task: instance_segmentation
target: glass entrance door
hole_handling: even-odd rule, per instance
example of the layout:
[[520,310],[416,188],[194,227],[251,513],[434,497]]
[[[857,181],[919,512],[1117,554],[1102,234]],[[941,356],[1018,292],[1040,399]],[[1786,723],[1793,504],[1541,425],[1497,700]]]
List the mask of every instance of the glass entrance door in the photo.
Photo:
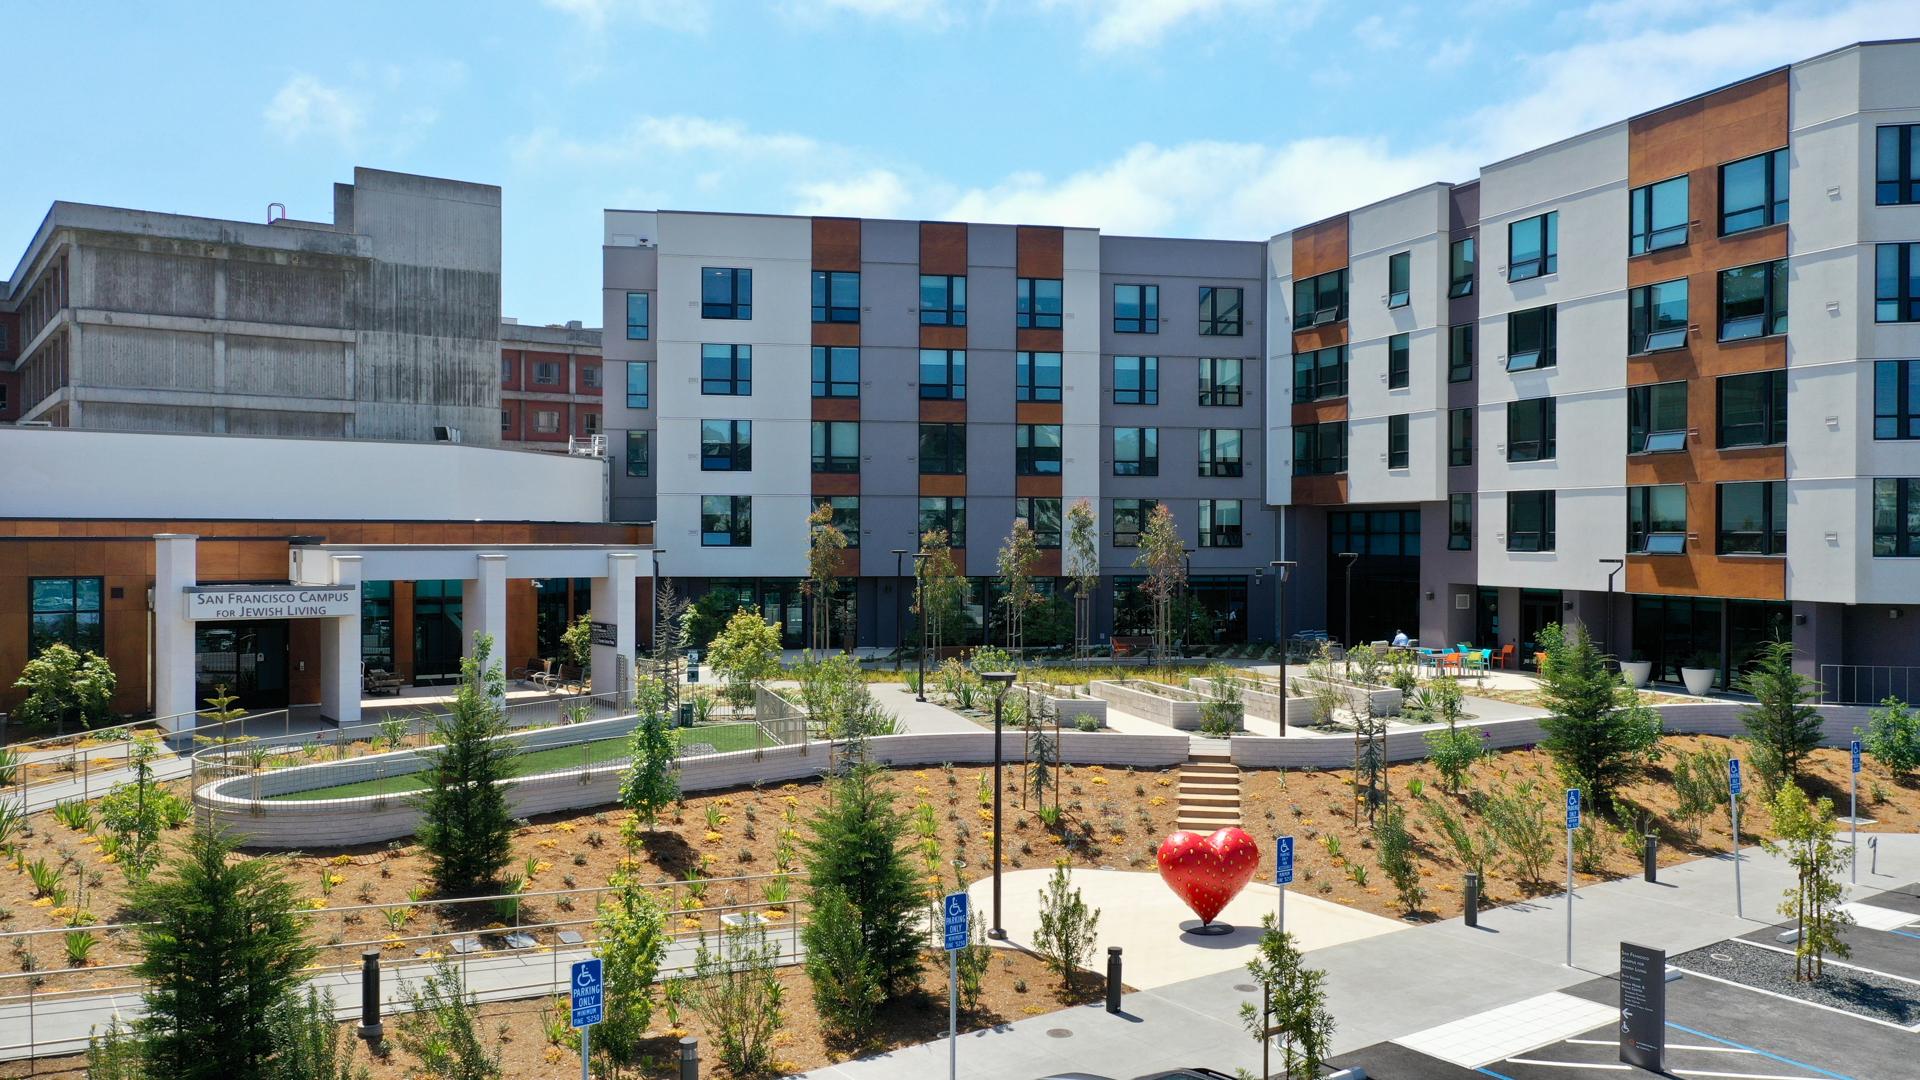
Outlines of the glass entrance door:
[[235,706],[252,710],[285,708],[288,704],[288,627],[285,619],[253,622],[205,622],[195,625],[196,697],[202,702],[219,694],[221,686],[236,698]]
[[[451,680],[458,676],[464,648],[463,635],[463,582],[457,579],[423,580],[415,582],[414,611],[414,683]],[[508,663],[502,658],[503,643],[496,643],[493,659],[506,667]]]
[[1563,598],[1560,590],[1521,589],[1519,600],[1519,649],[1523,663],[1532,664],[1535,653],[1539,651],[1540,632],[1547,626],[1561,622]]

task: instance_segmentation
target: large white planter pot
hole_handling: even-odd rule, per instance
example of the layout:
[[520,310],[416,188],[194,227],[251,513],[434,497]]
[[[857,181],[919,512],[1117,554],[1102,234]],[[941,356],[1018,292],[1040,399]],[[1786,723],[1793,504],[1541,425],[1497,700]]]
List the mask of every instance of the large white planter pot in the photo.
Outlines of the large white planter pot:
[[1637,689],[1645,687],[1649,684],[1653,665],[1651,661],[1627,661],[1621,663],[1621,670],[1633,688]]
[[1717,671],[1709,668],[1694,668],[1682,667],[1681,672],[1683,681],[1689,694],[1696,696],[1705,696],[1712,687]]

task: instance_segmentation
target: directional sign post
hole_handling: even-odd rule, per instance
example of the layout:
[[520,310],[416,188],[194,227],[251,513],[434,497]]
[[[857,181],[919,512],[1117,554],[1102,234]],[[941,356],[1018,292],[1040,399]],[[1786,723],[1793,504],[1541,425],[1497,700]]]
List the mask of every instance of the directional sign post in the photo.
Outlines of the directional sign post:
[[970,935],[970,896],[965,891],[946,895],[942,900],[944,947],[949,958],[949,1012],[950,1080],[957,1080],[957,951],[968,947]]
[[1567,924],[1566,935],[1566,966],[1573,967],[1574,838],[1575,831],[1581,826],[1581,794],[1578,788],[1569,788],[1566,793],[1565,803],[1566,813],[1565,819],[1567,835],[1567,882],[1566,905]]
[[1850,804],[1849,815],[1851,838],[1851,859],[1850,878],[1851,882],[1857,884],[1858,819],[1857,806],[1857,779],[1861,770],[1862,756],[1862,744],[1860,739],[1853,739],[1850,744]]
[[1728,764],[1729,794],[1732,835],[1732,848],[1737,917],[1744,917],[1743,893],[1740,876],[1740,834],[1738,806],[1743,786],[1741,763],[1738,758],[1730,758]]
[[601,1022],[604,1014],[602,959],[592,958],[574,963],[571,967],[570,984],[571,1025],[581,1030],[581,1044],[582,1080],[590,1080],[589,1068],[590,1054],[590,1027]]
[[1666,988],[1665,951],[1622,941],[1620,948],[1619,979],[1619,1061],[1665,1076],[1663,1061],[1665,1042]]
[[1277,839],[1275,874],[1275,882],[1278,894],[1278,904],[1276,928],[1280,933],[1285,933],[1285,906],[1286,886],[1292,882],[1294,875],[1294,836],[1282,836]]

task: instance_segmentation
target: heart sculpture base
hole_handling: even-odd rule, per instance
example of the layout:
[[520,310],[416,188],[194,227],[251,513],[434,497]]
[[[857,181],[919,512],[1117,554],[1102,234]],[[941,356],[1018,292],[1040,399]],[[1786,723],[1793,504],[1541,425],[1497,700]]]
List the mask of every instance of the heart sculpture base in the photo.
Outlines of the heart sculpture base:
[[1183,933],[1198,936],[1227,936],[1235,933],[1235,927],[1229,923],[1215,921],[1211,922],[1203,922],[1201,925],[1184,930]]
[[1238,827],[1226,827],[1207,835],[1184,831],[1176,832],[1166,838],[1156,852],[1161,877],[1201,920],[1202,927],[1190,933],[1221,932],[1207,930],[1215,918],[1250,880],[1259,863],[1259,845],[1246,833]]

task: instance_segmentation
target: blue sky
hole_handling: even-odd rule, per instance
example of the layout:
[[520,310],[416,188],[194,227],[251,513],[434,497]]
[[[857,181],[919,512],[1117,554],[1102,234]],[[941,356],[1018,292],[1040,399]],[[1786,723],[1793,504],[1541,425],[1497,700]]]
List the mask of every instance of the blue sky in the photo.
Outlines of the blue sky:
[[7,273],[55,198],[253,220],[277,199],[296,217],[329,218],[332,186],[357,164],[499,184],[504,188],[504,312],[527,321],[598,320],[600,210],[607,207],[834,213],[1089,225],[1113,232],[1253,238],[1437,179],[1466,179],[1478,165],[1797,58],[1861,39],[1920,35],[1920,5],[1908,0],[1610,0],[1564,5],[1537,0],[1462,0],[1434,5],[1296,0],[478,0],[461,4],[332,2],[286,5],[5,4],[10,37],[36,46],[7,52],[8,84],[16,95],[0,177],[0,264]]

